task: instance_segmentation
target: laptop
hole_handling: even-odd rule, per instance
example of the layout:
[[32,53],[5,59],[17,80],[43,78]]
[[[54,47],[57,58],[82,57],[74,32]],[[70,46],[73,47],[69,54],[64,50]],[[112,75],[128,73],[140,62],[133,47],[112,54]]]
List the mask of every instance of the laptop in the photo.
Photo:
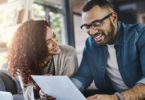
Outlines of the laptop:
[[13,97],[11,93],[10,92],[0,91],[0,96],[1,100],[13,100]]

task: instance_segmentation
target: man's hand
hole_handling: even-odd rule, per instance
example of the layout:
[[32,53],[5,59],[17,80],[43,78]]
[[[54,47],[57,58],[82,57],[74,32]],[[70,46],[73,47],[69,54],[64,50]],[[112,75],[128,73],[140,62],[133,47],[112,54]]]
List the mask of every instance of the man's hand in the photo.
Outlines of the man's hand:
[[115,95],[111,95],[99,94],[95,94],[97,95],[90,96],[86,99],[89,100],[118,100],[117,96]]

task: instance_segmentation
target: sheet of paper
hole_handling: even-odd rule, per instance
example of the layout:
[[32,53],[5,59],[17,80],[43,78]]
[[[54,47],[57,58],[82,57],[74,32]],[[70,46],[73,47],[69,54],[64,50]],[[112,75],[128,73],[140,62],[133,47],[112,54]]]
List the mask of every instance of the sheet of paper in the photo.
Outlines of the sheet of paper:
[[86,100],[86,99],[83,95],[75,86],[67,76],[44,76],[32,75],[32,77],[34,80],[40,87],[43,91],[49,95],[50,95],[56,98],[56,100]]

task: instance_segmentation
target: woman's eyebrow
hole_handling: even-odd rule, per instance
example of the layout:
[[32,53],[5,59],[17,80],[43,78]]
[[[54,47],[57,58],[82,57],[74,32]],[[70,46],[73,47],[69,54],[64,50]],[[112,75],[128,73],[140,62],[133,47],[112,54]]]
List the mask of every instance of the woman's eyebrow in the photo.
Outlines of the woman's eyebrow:
[[56,35],[53,31],[53,37],[56,37]]
[[45,41],[50,41],[51,39],[50,38]]

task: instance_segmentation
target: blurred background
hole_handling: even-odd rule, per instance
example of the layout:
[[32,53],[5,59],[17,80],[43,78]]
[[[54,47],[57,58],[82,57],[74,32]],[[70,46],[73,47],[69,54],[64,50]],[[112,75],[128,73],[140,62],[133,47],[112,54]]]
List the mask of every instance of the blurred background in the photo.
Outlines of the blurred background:
[[[61,44],[66,44],[71,45],[75,47],[77,52],[79,63],[80,63],[82,56],[82,52],[84,47],[85,41],[88,36],[88,35],[81,30],[80,27],[82,23],[81,18],[82,7],[87,0],[0,0],[0,68],[6,68],[8,59],[7,58],[7,49],[8,47],[14,32],[15,32],[19,25],[28,20],[29,19],[43,19],[48,21],[51,25],[51,26],[54,30],[59,40],[60,45]],[[145,24],[145,0],[110,0],[113,4],[119,16],[119,20],[121,20],[125,22],[126,23],[140,23]]]

